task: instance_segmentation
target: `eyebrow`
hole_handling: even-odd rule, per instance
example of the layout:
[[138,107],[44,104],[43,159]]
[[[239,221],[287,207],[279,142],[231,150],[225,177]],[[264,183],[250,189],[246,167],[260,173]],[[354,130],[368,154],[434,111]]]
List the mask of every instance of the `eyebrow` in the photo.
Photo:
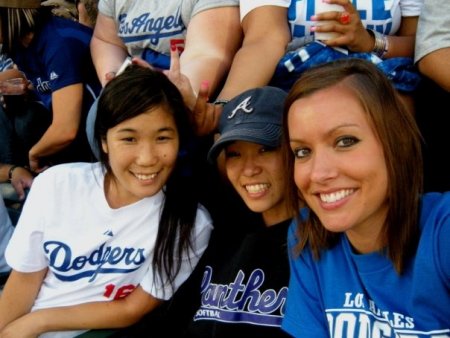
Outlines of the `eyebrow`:
[[[328,137],[334,134],[337,130],[345,128],[354,127],[360,127],[360,125],[355,123],[343,123],[345,124],[341,124],[327,131],[325,135]],[[292,142],[304,142],[301,138],[297,139],[289,138],[289,141]]]
[[[176,129],[172,127],[163,127],[159,129],[158,128],[157,132],[166,132],[164,131],[175,132],[176,130]],[[132,128],[122,128],[124,129],[120,129],[116,132],[120,133],[131,132],[137,132],[137,130]]]

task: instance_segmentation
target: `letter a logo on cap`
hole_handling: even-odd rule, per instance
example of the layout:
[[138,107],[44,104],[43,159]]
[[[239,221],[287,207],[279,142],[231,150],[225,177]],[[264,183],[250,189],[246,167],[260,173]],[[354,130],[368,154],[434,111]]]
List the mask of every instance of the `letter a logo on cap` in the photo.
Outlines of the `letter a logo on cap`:
[[254,110],[253,109],[252,107],[249,107],[250,103],[251,96],[249,96],[239,103],[239,104],[227,117],[228,119],[232,119],[236,114],[239,110],[243,110],[244,113],[250,113]]

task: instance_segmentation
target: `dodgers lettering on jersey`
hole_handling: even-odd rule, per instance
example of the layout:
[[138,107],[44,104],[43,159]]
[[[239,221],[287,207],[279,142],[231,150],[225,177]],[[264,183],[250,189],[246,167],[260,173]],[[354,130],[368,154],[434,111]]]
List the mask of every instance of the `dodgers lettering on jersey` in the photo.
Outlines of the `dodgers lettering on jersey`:
[[200,308],[194,316],[194,320],[205,320],[212,319],[223,322],[237,322],[254,324],[264,326],[280,327],[282,319],[284,315],[284,310],[288,288],[283,286],[280,290],[269,289],[260,290],[265,280],[265,273],[260,269],[254,269],[248,277],[247,282],[244,282],[246,278],[245,273],[240,269],[233,282],[226,284],[218,284],[210,283],[213,275],[213,270],[210,266],[206,266],[201,286],[201,304]]
[[119,16],[119,26],[118,33],[125,43],[132,43],[140,41],[148,41],[153,45],[157,45],[160,41],[160,39],[169,39],[172,37],[179,37],[186,29],[181,17],[180,10],[178,9],[175,15],[162,16],[158,17],[153,17],[151,13],[145,13],[136,17],[130,17],[126,13]]
[[145,255],[144,248],[125,248],[106,246],[105,242],[95,250],[91,252],[89,256],[73,256],[70,246],[60,241],[48,241],[44,243],[44,249],[49,261],[49,267],[54,273],[57,278],[62,281],[75,281],[84,278],[89,278],[89,282],[93,282],[99,274],[121,273],[123,274],[130,273],[138,269],[145,261]]
[[373,300],[367,299],[363,293],[356,293],[346,292],[344,298],[342,308],[325,309],[328,322],[331,338],[358,338],[362,337],[369,338],[381,338],[385,337],[400,338],[419,338],[423,337],[434,338],[450,338],[450,332],[448,329],[436,330],[430,332],[426,332],[415,329],[414,319],[401,313],[385,311],[377,307]]

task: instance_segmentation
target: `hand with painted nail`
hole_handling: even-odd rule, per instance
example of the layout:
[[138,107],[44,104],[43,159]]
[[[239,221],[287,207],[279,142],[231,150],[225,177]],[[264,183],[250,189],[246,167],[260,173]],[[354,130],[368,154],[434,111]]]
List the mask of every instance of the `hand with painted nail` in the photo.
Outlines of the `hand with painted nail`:
[[222,105],[219,105],[209,102],[209,92],[210,86],[207,81],[203,81],[201,84],[198,95],[192,115],[195,133],[199,136],[204,136],[209,135],[213,133],[217,130],[220,116],[222,112]]
[[332,47],[345,47],[351,51],[356,52],[370,52],[373,48],[373,39],[364,27],[358,12],[352,4],[352,3],[347,0],[323,0],[324,3],[338,5],[342,6],[343,11],[331,11],[315,14],[311,19],[317,22],[327,22],[324,24],[318,24],[313,27],[312,30],[317,35],[325,33],[336,33],[333,38],[328,39],[323,42]]
[[180,70],[180,63],[178,50],[176,48],[171,48],[171,58],[170,69],[162,72],[177,86],[183,97],[185,103],[191,112],[190,118],[195,132],[198,136],[205,136],[210,134],[217,128],[221,109],[222,108],[209,102],[209,94],[210,86],[208,81],[204,81],[201,83],[198,95],[195,93],[189,80]]

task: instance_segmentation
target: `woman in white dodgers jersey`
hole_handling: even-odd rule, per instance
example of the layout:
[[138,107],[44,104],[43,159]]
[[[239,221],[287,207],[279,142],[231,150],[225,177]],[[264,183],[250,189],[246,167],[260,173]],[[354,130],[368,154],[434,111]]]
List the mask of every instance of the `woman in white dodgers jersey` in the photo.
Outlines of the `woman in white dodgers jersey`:
[[[75,163],[55,166],[47,170],[36,178],[16,229],[6,252],[7,261],[13,270],[3,292],[0,304],[0,325],[3,334],[20,332],[24,336],[35,336],[42,332],[128,326],[169,298],[192,271],[207,245],[212,228],[209,214],[197,201],[189,148],[192,136],[185,106],[179,92],[164,74],[140,67],[132,67],[106,85],[100,100],[96,125],[96,138],[101,152],[101,163]],[[49,337],[71,337],[81,332],[69,331],[43,334]]]

